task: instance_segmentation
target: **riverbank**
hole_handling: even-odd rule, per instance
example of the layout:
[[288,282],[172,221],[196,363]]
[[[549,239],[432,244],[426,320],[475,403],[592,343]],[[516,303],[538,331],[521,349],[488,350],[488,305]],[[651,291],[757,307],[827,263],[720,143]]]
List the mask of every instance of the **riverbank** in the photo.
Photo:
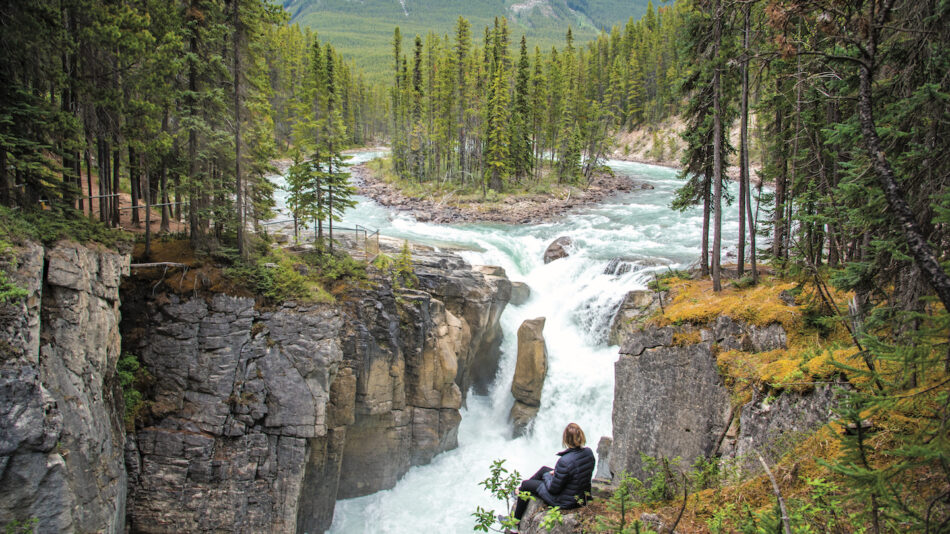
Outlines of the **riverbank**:
[[494,222],[513,224],[526,224],[548,222],[575,208],[598,203],[617,193],[640,189],[652,189],[651,185],[633,180],[629,177],[605,172],[596,174],[588,188],[554,184],[532,190],[516,191],[500,195],[490,191],[486,195],[462,192],[459,188],[443,187],[411,189],[404,184],[389,177],[384,165],[370,163],[353,166],[350,170],[360,193],[387,207],[409,213],[419,222],[452,223]]

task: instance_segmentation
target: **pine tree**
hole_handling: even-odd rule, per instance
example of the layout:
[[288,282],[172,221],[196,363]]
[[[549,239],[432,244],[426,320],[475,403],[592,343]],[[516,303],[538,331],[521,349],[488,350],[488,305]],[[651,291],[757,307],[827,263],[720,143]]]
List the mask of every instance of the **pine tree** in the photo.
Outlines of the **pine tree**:
[[532,170],[534,163],[534,157],[531,138],[531,113],[528,102],[530,97],[529,90],[530,63],[528,57],[526,39],[522,35],[517,75],[515,84],[513,112],[511,122],[512,139],[510,168],[518,180],[524,179]]
[[504,186],[504,179],[509,173],[509,154],[510,136],[508,120],[508,86],[503,63],[499,63],[496,67],[494,76],[492,81],[486,121],[487,132],[483,159],[485,167],[485,182],[488,187],[497,192],[501,192]]

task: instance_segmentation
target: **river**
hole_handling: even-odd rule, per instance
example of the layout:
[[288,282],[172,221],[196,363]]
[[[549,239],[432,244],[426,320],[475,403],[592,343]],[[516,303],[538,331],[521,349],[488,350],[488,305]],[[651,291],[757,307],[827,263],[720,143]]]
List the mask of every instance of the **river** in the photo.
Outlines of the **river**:
[[[686,267],[698,258],[701,242],[701,208],[679,213],[668,208],[675,189],[682,184],[674,169],[612,160],[606,163],[617,173],[651,184],[655,189],[625,192],[603,203],[578,209],[556,222],[525,225],[477,224],[442,225],[417,222],[405,214],[392,211],[362,196],[357,206],[348,212],[340,226],[361,225],[380,229],[381,234],[434,245],[455,244],[472,250],[460,253],[472,264],[502,265],[511,280],[527,282],[533,295],[523,306],[508,306],[501,319],[504,335],[499,372],[488,396],[469,394],[459,431],[459,448],[437,456],[429,465],[412,468],[393,489],[337,503],[331,534],[440,532],[471,533],[474,522],[471,515],[479,506],[504,512],[504,504],[493,500],[478,483],[487,477],[493,459],[504,459],[507,468],[517,470],[526,478],[542,465],[553,466],[561,449],[561,433],[568,422],[577,422],[586,433],[589,446],[594,449],[601,436],[610,436],[613,392],[613,367],[619,348],[607,345],[606,336],[613,311],[628,290],[643,289],[655,270]],[[549,355],[548,372],[543,388],[541,407],[530,435],[511,440],[507,418],[513,399],[509,391],[516,360],[516,331],[524,319],[546,317],[544,332]],[[544,265],[542,255],[549,242],[564,234],[574,239],[574,250],[569,257]],[[737,238],[737,204],[724,208],[723,241],[734,249]],[[636,268],[620,276],[603,274],[611,258],[627,258]],[[359,163],[380,155],[376,152],[357,153],[351,162]],[[737,184],[729,183],[733,196],[737,196]]]

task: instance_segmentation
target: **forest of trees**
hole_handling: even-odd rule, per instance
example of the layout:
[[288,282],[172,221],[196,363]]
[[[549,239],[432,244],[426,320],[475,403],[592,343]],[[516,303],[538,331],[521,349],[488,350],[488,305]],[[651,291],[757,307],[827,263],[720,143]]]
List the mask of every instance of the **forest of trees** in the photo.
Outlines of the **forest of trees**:
[[[117,197],[124,190],[131,195],[132,206],[153,205],[161,208],[161,229],[167,231],[172,220],[186,220],[194,246],[207,248],[225,240],[244,251],[246,230],[271,215],[273,185],[264,177],[273,171],[271,160],[294,149],[308,157],[330,158],[344,147],[385,135],[384,99],[312,32],[288,25],[282,9],[263,0],[114,1],[60,0],[12,3],[0,8],[3,21],[0,66],[5,82],[0,89],[0,200],[6,206],[76,208],[115,226],[120,216]],[[151,210],[131,209],[133,225],[150,216]]]
[[[866,365],[854,371],[868,381],[845,396],[837,415],[853,427],[884,413],[908,413],[902,399],[914,399],[913,421],[887,444],[860,430],[841,435],[842,454],[829,468],[845,480],[860,523],[873,533],[901,529],[926,532],[944,531],[950,522],[950,443],[948,399],[950,279],[947,274],[950,259],[950,69],[950,6],[947,2],[878,0],[839,2],[824,0],[760,1],[694,0],[681,31],[683,69],[678,83],[684,99],[687,149],[682,176],[687,180],[674,202],[674,207],[703,206],[704,220],[701,275],[711,275],[715,291],[722,289],[721,234],[726,165],[739,167],[739,229],[738,276],[745,276],[745,258],[752,259],[752,281],[756,278],[756,253],[769,258],[771,268],[812,281],[826,313],[846,326]],[[752,195],[751,173],[775,188]],[[728,132],[739,121],[739,147],[730,146]],[[835,302],[831,288],[853,295],[847,303]],[[756,151],[761,169],[750,168],[751,151]],[[925,479],[934,484],[925,491],[915,484]]]
[[405,53],[402,35],[397,27],[393,40],[394,82],[391,91],[392,144],[395,169],[400,175],[422,181],[441,180],[476,183],[501,192],[509,181],[523,183],[540,179],[545,159],[553,160],[559,183],[587,183],[609,148],[615,131],[655,122],[678,112],[681,99],[676,96],[673,83],[679,69],[677,37],[688,9],[684,2],[656,11],[650,3],[646,15],[586,45],[576,45],[569,28],[562,49],[530,48],[524,36],[514,45],[506,18],[501,18],[485,30],[479,47],[469,23],[460,16],[451,36],[417,35]]

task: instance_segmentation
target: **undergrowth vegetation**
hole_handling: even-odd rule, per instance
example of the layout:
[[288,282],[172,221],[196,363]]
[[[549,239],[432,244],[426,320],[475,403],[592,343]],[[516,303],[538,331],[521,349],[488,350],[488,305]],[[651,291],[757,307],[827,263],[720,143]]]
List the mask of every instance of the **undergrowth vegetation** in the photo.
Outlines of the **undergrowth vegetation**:
[[358,282],[366,279],[366,268],[364,264],[354,259],[344,252],[337,251],[332,253],[319,248],[297,254],[282,248],[271,248],[267,246],[260,246],[248,261],[240,261],[236,256],[232,258],[232,265],[224,269],[224,274],[236,284],[244,287],[275,302],[296,301],[307,303],[333,303],[335,298],[327,288],[336,281]]
[[50,245],[60,240],[72,240],[83,244],[97,243],[112,249],[127,251],[132,241],[132,235],[119,229],[110,228],[96,220],[87,217],[77,210],[60,208],[44,210],[20,211],[0,206],[0,240],[19,245],[28,239]]
[[122,390],[124,401],[124,413],[123,420],[127,431],[133,432],[135,428],[135,422],[142,412],[146,404],[144,391],[152,380],[152,376],[141,364],[136,355],[129,353],[123,353],[117,362],[116,369],[118,380]]
[[61,240],[70,240],[85,244],[96,243],[112,249],[123,251],[129,248],[131,241],[130,235],[120,230],[108,228],[100,222],[84,217],[79,211],[68,209],[58,209],[31,211],[14,210],[0,205],[0,303],[11,302],[28,296],[26,290],[15,284],[9,277],[9,273],[17,269],[18,261],[15,247],[29,241],[33,241],[49,245]]

